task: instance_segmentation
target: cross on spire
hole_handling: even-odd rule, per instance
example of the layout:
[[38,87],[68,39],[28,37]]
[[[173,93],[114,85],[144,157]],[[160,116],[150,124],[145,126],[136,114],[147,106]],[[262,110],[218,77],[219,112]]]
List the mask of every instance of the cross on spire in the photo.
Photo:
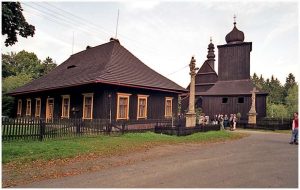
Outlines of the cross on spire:
[[212,43],[212,37],[210,37],[210,43]]
[[233,17],[234,19],[234,25],[236,25],[236,15],[235,13]]

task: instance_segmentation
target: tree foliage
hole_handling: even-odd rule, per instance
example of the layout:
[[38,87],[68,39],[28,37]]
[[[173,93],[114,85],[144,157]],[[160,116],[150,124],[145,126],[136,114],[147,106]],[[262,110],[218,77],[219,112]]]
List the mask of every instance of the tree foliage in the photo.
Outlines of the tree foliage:
[[22,74],[15,76],[10,76],[6,78],[3,79],[2,88],[2,115],[9,116],[13,115],[12,114],[12,111],[14,107],[14,98],[5,94],[6,93],[31,81],[32,80],[31,76],[23,73]]
[[23,10],[21,6],[20,2],[2,2],[2,35],[7,35],[7,39],[4,42],[6,46],[10,46],[14,44],[18,41],[17,36],[18,35],[19,35],[26,38],[29,36],[33,37],[35,33],[35,27],[32,25],[28,24],[22,12]]
[[57,66],[55,62],[49,57],[42,61],[38,59],[38,57],[33,53],[27,52],[23,50],[17,53],[12,53],[2,54],[2,115],[12,116],[14,104],[14,98],[5,94],[29,82],[33,79],[35,79],[48,73]]
[[267,78],[267,79],[262,78],[262,74],[259,78],[255,72],[251,78],[251,79],[256,86],[257,87],[263,91],[267,92],[269,94],[267,98],[267,116],[270,117],[291,117],[292,113],[298,110],[298,85],[293,74],[291,73],[286,77],[286,81],[284,85],[281,84],[279,80],[275,77],[271,75],[271,79]]
[[288,95],[285,99],[286,105],[287,106],[289,115],[292,115],[293,113],[298,111],[298,85],[296,84],[292,86],[291,86],[288,91]]

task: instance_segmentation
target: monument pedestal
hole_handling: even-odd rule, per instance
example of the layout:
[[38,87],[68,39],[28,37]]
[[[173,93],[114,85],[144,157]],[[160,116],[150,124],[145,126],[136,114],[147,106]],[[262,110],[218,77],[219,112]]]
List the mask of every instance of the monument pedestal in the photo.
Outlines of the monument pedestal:
[[195,127],[196,125],[196,114],[194,113],[186,113],[186,127]]
[[255,126],[256,122],[256,119],[257,113],[255,112],[249,112],[248,115],[248,124],[254,124]]

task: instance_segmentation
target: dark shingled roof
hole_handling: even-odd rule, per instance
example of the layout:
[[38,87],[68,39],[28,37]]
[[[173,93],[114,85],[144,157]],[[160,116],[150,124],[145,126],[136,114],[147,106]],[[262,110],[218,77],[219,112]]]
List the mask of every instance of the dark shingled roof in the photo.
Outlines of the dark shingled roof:
[[[237,80],[223,81],[219,81],[207,91],[205,92],[199,92],[195,94],[197,95],[250,95],[252,90],[253,90],[254,85],[250,79],[247,79],[243,80]],[[255,88],[259,91],[255,94],[268,94],[261,90],[257,88]]]
[[114,40],[107,43],[94,47],[89,48],[73,55],[60,65],[46,75],[35,80],[9,93],[12,95],[55,89],[92,83],[100,83],[134,87],[158,90],[177,92],[177,93],[186,92],[186,90],[172,81],[154,71],[143,63],[136,57],[126,49],[117,41]]

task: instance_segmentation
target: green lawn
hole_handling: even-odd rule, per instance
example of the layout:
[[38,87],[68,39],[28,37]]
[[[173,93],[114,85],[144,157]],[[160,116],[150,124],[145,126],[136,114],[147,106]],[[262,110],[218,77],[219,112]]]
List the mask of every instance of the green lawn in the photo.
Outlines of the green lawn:
[[106,156],[127,153],[131,151],[136,151],[143,148],[166,144],[191,143],[202,143],[223,141],[225,140],[242,138],[246,134],[233,133],[226,131],[210,131],[212,132],[201,133],[197,133],[187,136],[181,137],[156,134],[151,132],[143,133],[129,133],[116,137],[104,136],[104,135],[93,137],[78,137],[56,140],[49,140],[41,142],[39,141],[24,141],[2,142],[2,163],[12,162],[21,164],[37,160],[48,160],[68,158],[83,155],[93,154],[99,156]]

